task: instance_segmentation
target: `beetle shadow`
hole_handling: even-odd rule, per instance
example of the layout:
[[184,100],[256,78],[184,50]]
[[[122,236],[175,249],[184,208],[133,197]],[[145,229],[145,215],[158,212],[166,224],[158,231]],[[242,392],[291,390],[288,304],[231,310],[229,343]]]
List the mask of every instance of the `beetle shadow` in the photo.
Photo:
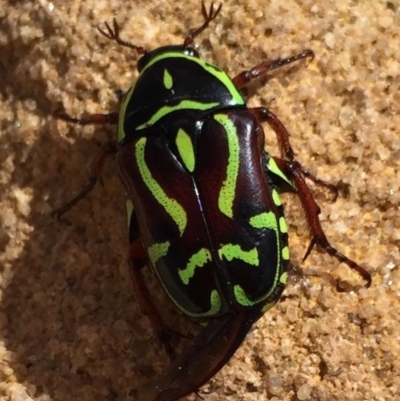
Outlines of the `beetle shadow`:
[[[11,110],[15,118],[22,118],[21,110],[35,103],[34,117],[42,124],[39,133],[28,132],[23,122],[8,123],[0,139],[0,160],[10,176],[9,182],[0,179],[0,193],[15,206],[0,230],[0,251],[4,253],[6,262],[1,266],[2,308],[0,312],[0,334],[6,353],[2,360],[12,369],[12,382],[21,383],[32,398],[47,397],[61,401],[129,399],[133,390],[146,382],[169,363],[165,354],[156,341],[147,317],[142,315],[133,294],[126,260],[127,242],[125,195],[112,162],[107,161],[102,176],[103,185],[97,185],[89,195],[66,214],[64,222],[51,217],[51,212],[72,198],[86,183],[88,176],[86,167],[98,149],[98,143],[104,143],[116,134],[113,129],[97,128],[92,136],[97,140],[83,138],[90,128],[72,127],[73,137],[62,137],[54,120],[47,121],[50,113],[57,107],[48,96],[48,82],[39,74],[33,80],[32,73],[23,69],[31,65],[26,59],[44,58],[38,38],[27,44],[19,37],[13,39],[11,34],[16,28],[5,18],[0,30],[9,40],[7,44],[0,46],[1,52],[6,56],[0,60],[4,73],[0,75],[0,93],[5,101],[12,101]],[[70,60],[55,47],[50,50],[60,77],[70,68]],[[161,300],[161,314],[176,317],[151,274],[147,274],[146,278],[156,290],[156,294]],[[47,38],[57,33],[51,16],[44,16],[46,23],[40,24],[43,19],[31,16]]]
[[[76,194],[86,181],[85,165],[99,148],[90,140],[79,138],[79,131],[73,144],[57,135],[55,124],[51,123],[42,130],[36,143],[27,151],[27,145],[15,142],[11,145],[15,153],[16,167],[12,173],[12,185],[31,195],[29,203],[30,213],[20,220],[21,241],[28,236],[23,247],[14,251],[18,256],[10,267],[5,266],[2,299],[3,312],[7,323],[4,329],[4,344],[10,355],[8,359],[17,381],[25,384],[30,396],[35,398],[45,394],[60,401],[130,399],[129,394],[156,374],[161,366],[168,366],[168,360],[154,339],[147,317],[142,315],[134,297],[126,263],[127,239],[125,211],[125,194],[119,182],[113,163],[107,162],[102,175],[104,185],[97,185],[88,196],[67,213],[65,222],[51,216],[51,211]],[[5,231],[0,240],[3,249],[11,245],[11,231]],[[0,142],[1,159],[5,158],[6,141],[10,148],[9,137]],[[103,141],[108,134],[99,130],[94,134]],[[4,195],[13,191],[1,184],[0,189]]]
[[[12,19],[2,18],[0,25],[0,34],[5,37],[0,46],[0,65],[2,72],[0,75],[0,93],[4,99],[12,98],[22,102],[26,100],[34,100],[36,103],[36,112],[43,117],[47,116],[51,106],[51,101],[44,95],[47,91],[48,84],[42,75],[43,71],[36,68],[30,71],[35,62],[49,56],[41,49],[40,45],[43,40],[41,37],[31,37],[29,42],[22,35],[14,37],[16,32],[20,33],[21,29],[15,26],[16,22]],[[56,34],[57,29],[54,25],[54,18],[49,12],[39,7],[32,10],[29,16],[31,24],[41,31],[44,37],[51,37]],[[54,59],[58,61],[56,66],[59,72],[59,76],[63,76],[63,72],[67,70],[70,63],[66,56],[61,50],[56,47],[50,47],[49,52]],[[7,0],[11,7],[15,7],[21,1],[15,0]]]

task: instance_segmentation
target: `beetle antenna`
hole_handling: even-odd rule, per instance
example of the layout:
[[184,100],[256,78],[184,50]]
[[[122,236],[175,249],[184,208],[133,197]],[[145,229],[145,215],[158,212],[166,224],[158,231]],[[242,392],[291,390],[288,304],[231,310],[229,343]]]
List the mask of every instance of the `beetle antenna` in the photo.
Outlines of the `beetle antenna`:
[[185,38],[184,43],[183,42],[184,47],[190,46],[193,42],[194,38],[196,37],[206,29],[213,20],[217,17],[220,12],[222,7],[222,2],[214,12],[214,3],[211,3],[208,13],[205,7],[204,0],[202,3],[202,14],[204,18],[204,23],[198,28],[193,31],[190,35]]
[[106,22],[104,23],[107,31],[102,30],[100,27],[97,28],[100,33],[107,38],[114,41],[118,44],[132,49],[136,51],[138,55],[143,55],[147,52],[145,48],[140,46],[135,45],[120,38],[120,28],[115,18],[113,20],[113,28]]

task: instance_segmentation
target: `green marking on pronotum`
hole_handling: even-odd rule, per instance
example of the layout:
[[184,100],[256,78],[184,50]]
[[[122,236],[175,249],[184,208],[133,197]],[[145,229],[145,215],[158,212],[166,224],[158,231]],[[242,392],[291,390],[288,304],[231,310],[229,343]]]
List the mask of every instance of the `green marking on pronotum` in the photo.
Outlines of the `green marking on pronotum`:
[[273,201],[276,206],[281,206],[282,204],[280,197],[278,193],[274,188],[272,191],[272,197]]
[[182,160],[189,172],[193,172],[195,164],[195,157],[193,145],[192,141],[190,137],[181,127],[178,131],[176,139],[176,144],[177,148]]
[[264,212],[254,216],[250,218],[249,222],[252,227],[259,229],[265,228],[275,230],[276,232],[277,228],[277,224],[276,217],[274,213],[270,211],[271,212]]
[[282,247],[282,258],[285,260],[289,260],[289,249],[286,245],[283,249]]
[[278,176],[288,183],[291,186],[293,186],[289,179],[286,176],[283,172],[278,166],[275,160],[271,157],[270,156],[268,163],[268,169],[274,174]]
[[171,106],[169,105],[163,106],[147,121],[141,125],[135,128],[139,130],[149,127],[153,125],[163,117],[175,111],[188,109],[197,110],[208,110],[214,108],[220,104],[218,102],[204,103],[199,102],[190,100],[183,100],[175,105]]
[[232,244],[226,244],[221,247],[218,251],[219,258],[222,260],[224,256],[229,262],[235,259],[241,260],[251,265],[258,266],[259,262],[258,251],[256,247],[248,251],[242,250],[240,245]]
[[177,225],[181,236],[183,233],[187,224],[187,216],[185,211],[179,203],[174,199],[169,198],[157,181],[153,177],[145,160],[145,152],[146,138],[140,138],[135,145],[135,155],[137,163],[142,179],[154,197],[172,218]]
[[160,243],[156,243],[148,247],[148,254],[152,265],[155,266],[159,259],[160,259],[166,255],[170,246],[171,245],[169,241],[165,241],[167,242]]
[[164,69],[163,82],[165,88],[169,90],[170,89],[172,88],[173,84],[173,80],[171,75],[170,74],[167,69]]
[[287,226],[285,218],[283,216],[279,218],[279,222],[280,232],[283,233],[287,233]]
[[227,74],[223,71],[207,63],[203,60],[190,56],[185,55],[181,53],[176,52],[171,52],[169,53],[161,54],[160,56],[156,57],[149,62],[142,71],[141,74],[153,65],[158,62],[164,59],[182,58],[199,65],[210,74],[220,81],[227,89],[231,95],[235,105],[244,105],[245,101],[244,99]]
[[215,114],[214,119],[223,126],[227,134],[228,150],[228,158],[226,174],[226,178],[222,185],[219,195],[218,202],[218,206],[221,212],[233,219],[233,204],[235,196],[236,185],[239,169],[239,142],[236,128],[230,119],[225,114]]
[[288,273],[287,272],[283,272],[280,277],[279,279],[280,283],[284,284],[284,286],[287,282],[288,277]]
[[124,123],[126,115],[126,109],[134,89],[134,84],[126,93],[122,101],[119,113],[118,130],[118,134],[117,139],[119,144],[125,137],[124,127]]
[[202,248],[196,253],[191,256],[185,268],[178,271],[180,277],[183,282],[186,286],[194,275],[196,269],[204,266],[207,262],[211,261],[211,254],[209,250],[205,248]]

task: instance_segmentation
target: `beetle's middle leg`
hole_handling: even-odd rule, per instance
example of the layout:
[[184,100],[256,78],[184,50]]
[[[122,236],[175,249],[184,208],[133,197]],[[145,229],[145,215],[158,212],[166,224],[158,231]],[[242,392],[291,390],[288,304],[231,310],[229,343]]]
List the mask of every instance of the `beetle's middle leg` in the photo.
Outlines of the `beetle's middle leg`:
[[[281,154],[281,158],[286,160],[295,161],[294,152],[291,146],[289,133],[286,128],[276,115],[266,108],[264,107],[258,107],[249,109],[250,112],[257,117],[260,122],[267,122],[275,133],[277,138]],[[319,178],[314,175],[298,163],[298,167],[304,176],[311,180],[316,184],[324,187],[331,191],[334,195],[334,200],[336,200],[338,193],[337,186]]]
[[[100,176],[102,168],[106,159],[117,152],[118,146],[116,141],[109,141],[102,146],[92,160],[89,167],[90,175],[89,181],[75,197],[65,204],[52,212],[53,215],[59,218],[80,201],[93,189]],[[81,118],[74,118],[62,111],[59,111],[53,114],[58,119],[68,122],[81,125],[94,125],[117,124],[118,120],[118,113],[98,114],[89,114]]]

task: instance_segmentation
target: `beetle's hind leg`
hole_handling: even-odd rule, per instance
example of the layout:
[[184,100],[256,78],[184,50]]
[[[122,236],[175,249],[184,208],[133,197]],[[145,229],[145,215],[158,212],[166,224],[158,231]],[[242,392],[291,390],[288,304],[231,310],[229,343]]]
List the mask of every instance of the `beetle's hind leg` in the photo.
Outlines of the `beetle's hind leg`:
[[[116,153],[118,148],[116,141],[109,141],[102,146],[92,160],[89,167],[90,177],[88,182],[75,197],[65,204],[52,212],[53,215],[59,218],[74,206],[80,201],[85,198],[88,193],[93,189],[100,176],[102,168],[107,157]],[[57,111],[54,115],[56,118],[68,122],[81,125],[94,125],[117,124],[118,120],[118,113],[98,114],[90,114],[80,118],[74,118],[62,111]]]
[[371,286],[371,275],[362,267],[336,250],[329,242],[323,230],[319,219],[320,209],[316,202],[312,193],[305,180],[307,178],[333,192],[336,200],[337,192],[337,187],[332,184],[318,178],[312,174],[303,167],[294,158],[294,153],[290,144],[288,131],[280,120],[272,113],[267,109],[263,107],[248,109],[261,121],[267,122],[276,134],[281,152],[281,158],[273,158],[277,166],[290,181],[294,187],[302,205],[312,236],[311,242],[302,261],[307,258],[315,245],[323,249],[330,255],[357,272],[366,282],[366,287]]
[[130,249],[128,263],[131,277],[135,294],[141,310],[149,319],[152,325],[154,331],[159,341],[164,348],[170,360],[172,361],[176,358],[176,354],[172,344],[174,338],[183,336],[168,327],[164,322],[158,310],[153,302],[152,298],[144,279],[142,272],[142,268],[148,263],[147,256],[143,247],[141,240],[138,238],[130,244]]
[[236,87],[240,89],[251,81],[258,78],[262,75],[264,75],[273,70],[292,63],[305,58],[314,58],[314,54],[312,50],[307,49],[296,55],[286,58],[281,58],[273,60],[265,61],[261,63],[249,70],[244,71],[235,76],[232,80]]
[[330,244],[323,230],[319,219],[320,209],[316,202],[312,193],[305,180],[304,176],[305,176],[303,167],[296,161],[291,161],[275,158],[276,162],[293,183],[295,187],[307,220],[312,236],[310,244],[303,259],[303,261],[308,257],[315,245],[318,246],[324,250],[330,255],[357,272],[366,282],[367,289],[371,284],[372,280],[369,272],[355,262],[339,252],[339,251]]

